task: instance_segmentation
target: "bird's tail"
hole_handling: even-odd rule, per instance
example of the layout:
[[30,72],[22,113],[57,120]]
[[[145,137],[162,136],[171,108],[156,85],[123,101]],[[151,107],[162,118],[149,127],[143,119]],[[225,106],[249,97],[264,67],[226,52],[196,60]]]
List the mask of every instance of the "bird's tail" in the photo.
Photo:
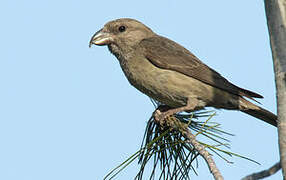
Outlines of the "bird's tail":
[[243,98],[241,98],[242,102],[240,110],[241,111],[257,118],[262,120],[263,121],[276,127],[277,127],[277,116],[271,112],[256,105],[248,101]]

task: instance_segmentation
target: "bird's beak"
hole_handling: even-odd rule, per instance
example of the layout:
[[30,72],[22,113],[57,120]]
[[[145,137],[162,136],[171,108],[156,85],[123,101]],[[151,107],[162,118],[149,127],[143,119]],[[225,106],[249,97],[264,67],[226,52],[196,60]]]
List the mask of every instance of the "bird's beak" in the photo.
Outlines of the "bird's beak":
[[93,44],[98,45],[100,46],[109,44],[111,42],[112,38],[110,34],[106,32],[103,32],[102,28],[101,30],[97,31],[92,37],[89,43],[89,47],[93,46],[91,45]]

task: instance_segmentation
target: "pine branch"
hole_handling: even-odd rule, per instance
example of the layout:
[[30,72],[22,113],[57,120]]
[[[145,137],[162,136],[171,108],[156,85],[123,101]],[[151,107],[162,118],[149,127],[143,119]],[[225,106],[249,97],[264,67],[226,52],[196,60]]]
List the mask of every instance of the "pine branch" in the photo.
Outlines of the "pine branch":
[[[205,149],[205,147],[196,140],[196,136],[192,134],[187,125],[176,118],[174,117],[170,117],[163,120],[162,121],[164,122],[159,122],[157,121],[156,123],[161,125],[162,126],[166,125],[173,129],[180,131],[181,134],[186,138],[185,142],[188,143],[193,146],[196,151],[203,157],[207,164],[209,168],[209,169],[213,176],[215,180],[222,180],[224,179],[216,165],[216,164],[213,159],[209,152]],[[155,120],[156,122],[156,117]]]

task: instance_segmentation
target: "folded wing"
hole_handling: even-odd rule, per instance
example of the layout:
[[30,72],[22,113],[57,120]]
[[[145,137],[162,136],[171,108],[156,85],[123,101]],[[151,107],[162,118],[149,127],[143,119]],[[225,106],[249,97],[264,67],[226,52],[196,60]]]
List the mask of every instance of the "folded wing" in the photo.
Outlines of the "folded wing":
[[180,45],[166,38],[159,36],[155,36],[150,38],[142,40],[140,43],[140,47],[143,49],[145,57],[153,64],[159,68],[171,70],[176,71],[196,79],[210,85],[236,95],[243,96],[247,97],[254,100],[253,98],[263,98],[262,96],[249,90],[243,89],[231,83],[215,71],[200,61],[199,59],[186,49]]

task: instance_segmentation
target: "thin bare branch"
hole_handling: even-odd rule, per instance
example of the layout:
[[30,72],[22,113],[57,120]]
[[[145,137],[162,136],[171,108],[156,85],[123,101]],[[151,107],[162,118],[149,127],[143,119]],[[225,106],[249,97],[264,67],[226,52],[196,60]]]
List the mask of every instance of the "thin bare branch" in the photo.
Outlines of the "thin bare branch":
[[242,180],[256,180],[265,178],[270,176],[274,174],[281,169],[281,163],[279,162],[277,163],[268,169],[257,173],[254,173],[243,178]]

